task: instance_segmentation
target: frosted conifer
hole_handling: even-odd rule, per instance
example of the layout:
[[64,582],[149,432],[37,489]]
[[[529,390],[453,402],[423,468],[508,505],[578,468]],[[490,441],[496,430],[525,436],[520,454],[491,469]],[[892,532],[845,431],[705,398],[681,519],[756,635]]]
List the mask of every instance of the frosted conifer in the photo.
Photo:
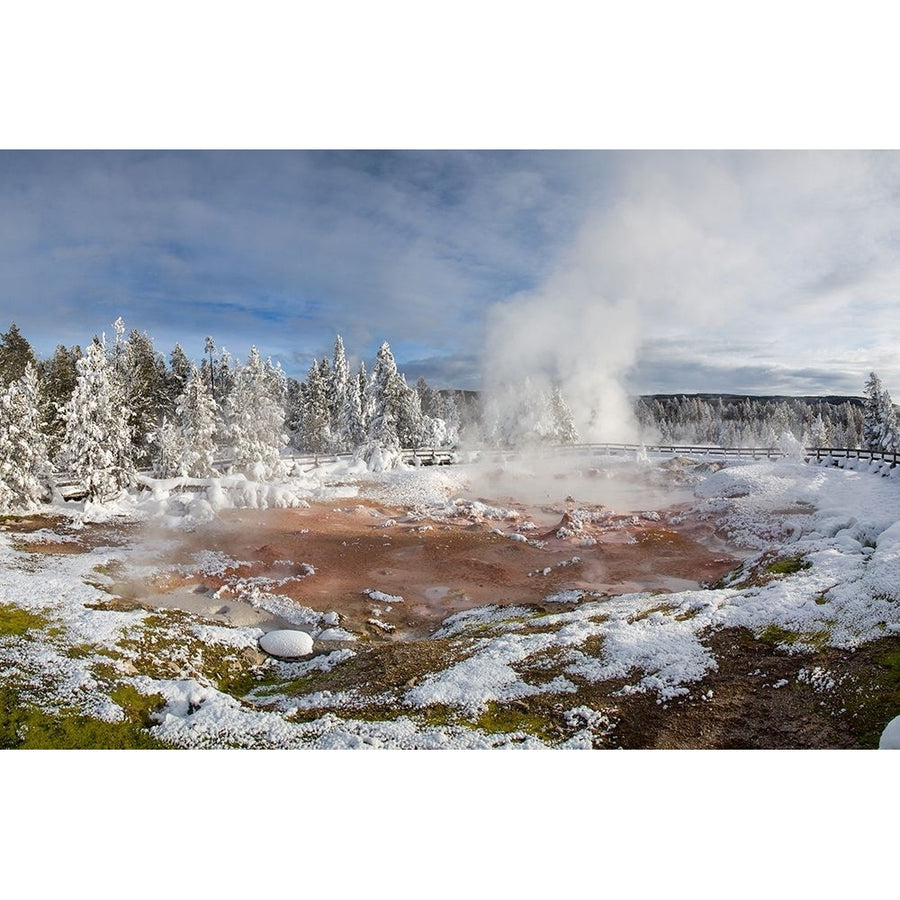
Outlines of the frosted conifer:
[[336,452],[342,452],[350,449],[353,444],[345,429],[345,410],[351,379],[343,342],[341,336],[337,335],[335,339],[333,361],[331,375],[331,388],[329,400],[330,416],[330,424],[333,446]]
[[192,477],[204,477],[212,475],[216,449],[215,439],[216,429],[216,405],[210,393],[208,383],[196,365],[191,365],[183,393],[178,398],[176,409],[180,443],[178,469],[180,475]]
[[393,355],[387,342],[383,342],[378,352],[368,390],[372,407],[372,416],[368,429],[368,437],[371,444],[385,451],[400,451],[400,438],[398,432],[398,423],[404,398],[403,387]]
[[550,407],[553,420],[556,441],[563,444],[572,444],[577,442],[578,435],[572,414],[560,391],[559,386],[554,386],[551,393],[550,402]]
[[318,362],[314,361],[308,372],[306,380],[302,386],[302,401],[301,446],[310,453],[325,453],[330,450],[332,443],[327,380],[324,367]]
[[45,439],[42,430],[36,369],[28,362],[23,375],[0,393],[0,511],[28,511],[35,508],[47,494],[45,486],[50,470]]
[[78,360],[76,387],[65,409],[66,431],[61,453],[64,462],[76,476],[84,480],[90,499],[103,501],[111,498],[132,481],[134,473],[130,433],[128,427],[128,409],[124,402],[121,389],[109,365],[103,343],[95,340],[84,357]]
[[250,351],[246,365],[239,367],[235,375],[234,385],[227,400],[234,462],[236,467],[258,481],[271,480],[284,474],[284,468],[279,452],[286,443],[284,397],[280,386],[284,384],[270,366],[264,365],[255,346]]

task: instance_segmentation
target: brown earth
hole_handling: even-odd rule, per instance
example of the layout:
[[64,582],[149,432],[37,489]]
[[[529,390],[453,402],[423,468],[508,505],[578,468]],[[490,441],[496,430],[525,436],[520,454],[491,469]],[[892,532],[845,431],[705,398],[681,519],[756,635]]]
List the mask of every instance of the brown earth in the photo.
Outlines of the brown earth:
[[[214,524],[184,537],[176,558],[187,563],[197,551],[215,549],[244,564],[219,576],[198,571],[178,576],[167,574],[154,582],[159,591],[194,589],[201,584],[213,591],[259,576],[274,579],[267,589],[320,612],[338,611],[345,627],[405,640],[427,637],[448,615],[480,605],[541,604],[545,597],[562,590],[579,589],[613,594],[641,590],[667,591],[698,586],[698,581],[715,581],[737,565],[737,559],[710,543],[713,537],[697,523],[676,528],[663,522],[613,516],[599,524],[587,524],[579,535],[560,539],[552,529],[539,534],[542,547],[506,536],[515,533],[508,522],[411,518],[406,511],[361,501],[348,508],[320,502],[305,509],[244,510],[223,512]],[[377,601],[362,593],[369,588],[404,600]],[[395,631],[367,624],[373,617]],[[579,546],[585,536],[596,540],[595,546]],[[314,567],[316,573],[304,576],[304,564]],[[500,526],[505,534],[493,533]]]

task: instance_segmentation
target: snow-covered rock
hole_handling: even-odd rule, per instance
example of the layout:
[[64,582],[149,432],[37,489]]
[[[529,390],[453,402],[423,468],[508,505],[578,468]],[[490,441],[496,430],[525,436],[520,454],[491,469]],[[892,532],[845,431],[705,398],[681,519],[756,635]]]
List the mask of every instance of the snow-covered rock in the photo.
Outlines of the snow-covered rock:
[[262,650],[271,655],[283,658],[290,658],[308,656],[313,652],[313,639],[307,632],[297,630],[284,629],[271,631],[263,635],[259,640],[259,645]]
[[900,749],[900,715],[891,720],[885,728],[881,736],[879,743],[879,749]]

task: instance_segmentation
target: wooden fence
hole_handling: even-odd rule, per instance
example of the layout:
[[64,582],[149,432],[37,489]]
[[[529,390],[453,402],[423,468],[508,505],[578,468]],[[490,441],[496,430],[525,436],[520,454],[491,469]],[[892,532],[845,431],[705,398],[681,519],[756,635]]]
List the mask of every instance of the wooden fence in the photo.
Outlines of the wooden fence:
[[[610,456],[650,454],[672,456],[693,456],[762,459],[780,459],[788,455],[785,451],[771,447],[733,447],[686,445],[651,445],[620,443],[581,443],[530,448],[526,452],[531,456],[557,457],[561,455],[579,455]],[[491,448],[467,451],[460,454],[457,450],[422,447],[401,450],[404,463],[416,465],[449,465],[458,462],[461,454],[465,459],[501,461],[520,455],[523,450]],[[805,448],[804,461],[809,462],[814,459],[819,463],[831,459],[836,466],[839,460],[887,461],[892,469],[897,466],[900,454],[888,451],[840,448]],[[285,462],[291,463],[295,472],[297,468],[310,472],[321,466],[354,458],[352,453],[336,454],[298,454],[282,457]],[[54,486],[66,500],[84,499],[87,489],[82,481],[67,471],[54,472]],[[213,463],[216,471],[224,473],[233,465],[233,460],[221,459]]]

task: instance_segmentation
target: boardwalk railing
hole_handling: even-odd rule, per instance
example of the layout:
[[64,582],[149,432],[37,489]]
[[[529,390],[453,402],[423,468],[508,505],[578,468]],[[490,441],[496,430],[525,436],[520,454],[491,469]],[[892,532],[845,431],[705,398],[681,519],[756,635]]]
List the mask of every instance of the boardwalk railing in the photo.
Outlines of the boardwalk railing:
[[[788,456],[786,451],[773,447],[725,447],[710,445],[654,445],[619,443],[582,443],[528,448],[529,455],[548,456],[587,454],[599,456],[658,454],[670,456],[694,456],[763,459],[779,459]],[[505,460],[521,454],[523,450],[486,448],[461,453],[453,449],[423,448],[402,449],[401,454],[404,463],[416,465],[448,465],[457,462],[461,455],[468,460]],[[889,451],[843,448],[804,448],[804,461],[809,462],[814,460],[819,463],[830,460],[837,466],[840,460],[879,461],[888,463],[894,469],[900,460],[900,453]],[[295,473],[298,469],[309,472],[321,466],[355,458],[353,453],[334,454],[296,454],[282,457],[283,461],[290,464]],[[59,471],[53,474],[55,487],[65,499],[82,499],[87,492],[83,481],[69,472]],[[212,464],[217,472],[227,473],[234,461],[230,459],[219,459]]]

